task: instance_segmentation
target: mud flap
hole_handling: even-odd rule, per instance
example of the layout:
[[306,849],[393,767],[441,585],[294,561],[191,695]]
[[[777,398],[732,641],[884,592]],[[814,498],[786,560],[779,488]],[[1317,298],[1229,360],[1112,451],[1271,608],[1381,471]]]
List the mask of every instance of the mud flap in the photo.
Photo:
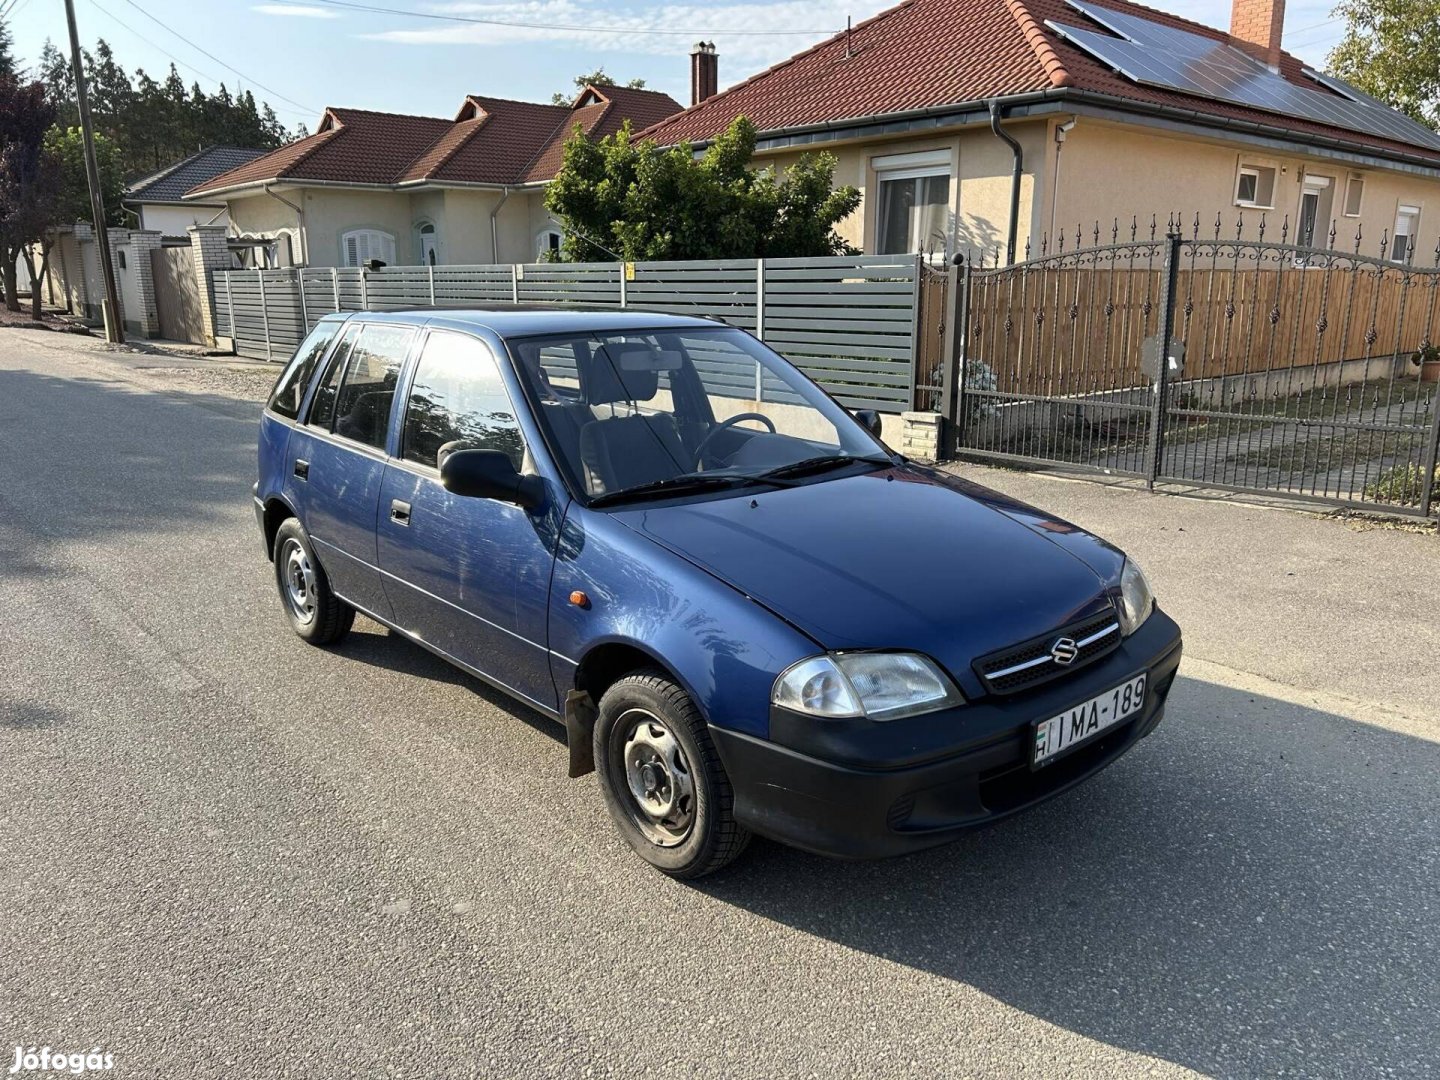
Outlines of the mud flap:
[[569,754],[569,777],[574,778],[582,776],[595,770],[592,736],[598,713],[593,701],[588,693],[578,690],[571,690],[566,694],[564,716]]

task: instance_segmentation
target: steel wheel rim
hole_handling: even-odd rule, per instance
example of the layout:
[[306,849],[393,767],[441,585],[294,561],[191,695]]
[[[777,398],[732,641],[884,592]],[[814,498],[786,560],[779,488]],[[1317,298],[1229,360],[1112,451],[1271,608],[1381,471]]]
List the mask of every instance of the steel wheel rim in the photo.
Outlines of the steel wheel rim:
[[633,822],[646,839],[660,847],[674,847],[684,842],[693,830],[695,815],[695,786],[693,770],[684,750],[666,722],[647,710],[631,709],[621,716],[617,724],[619,761],[625,782],[621,794]]
[[314,571],[303,546],[296,539],[288,539],[283,546],[279,559],[283,595],[292,615],[303,624],[314,620],[316,608],[316,585]]

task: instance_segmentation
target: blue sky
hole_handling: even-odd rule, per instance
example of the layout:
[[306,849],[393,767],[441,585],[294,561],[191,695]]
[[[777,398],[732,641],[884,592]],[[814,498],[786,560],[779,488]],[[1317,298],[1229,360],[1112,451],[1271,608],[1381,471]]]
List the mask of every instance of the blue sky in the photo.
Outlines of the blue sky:
[[[158,78],[175,58],[182,76],[210,91],[222,80],[233,89],[240,84],[273,104],[288,127],[303,120],[312,130],[324,105],[339,105],[435,115],[452,115],[467,92],[541,101],[569,86],[572,76],[600,64],[621,81],[637,75],[686,104],[688,100],[688,51],[702,37],[717,44],[723,88],[843,28],[848,14],[858,22],[891,5],[887,0],[721,0],[668,3],[636,0],[345,0],[417,13],[402,15],[360,11],[317,0],[75,0],[83,41],[105,36],[128,71],[140,66]],[[1340,35],[1341,25],[1330,13],[1333,0],[1293,0],[1287,10],[1285,46],[1317,65]],[[66,31],[61,0],[17,0],[10,22],[21,62],[34,62],[47,36],[63,47]],[[1230,0],[1169,0],[1169,11],[1221,28],[1229,22]],[[466,24],[423,18],[422,12],[495,21],[487,24]],[[494,23],[542,24],[529,27]]]

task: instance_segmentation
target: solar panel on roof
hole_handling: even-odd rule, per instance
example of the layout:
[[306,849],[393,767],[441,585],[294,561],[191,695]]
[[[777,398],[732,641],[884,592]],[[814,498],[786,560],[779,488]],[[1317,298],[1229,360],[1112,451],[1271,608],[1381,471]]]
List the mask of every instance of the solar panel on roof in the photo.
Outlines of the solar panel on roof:
[[1067,0],[1070,6],[1119,37],[1047,20],[1048,27],[1110,68],[1137,83],[1246,106],[1281,115],[1299,117],[1327,125],[1440,150],[1439,134],[1337,80],[1306,69],[1305,74],[1327,89],[1312,90],[1290,82],[1238,48],[1221,41],[1080,0]]

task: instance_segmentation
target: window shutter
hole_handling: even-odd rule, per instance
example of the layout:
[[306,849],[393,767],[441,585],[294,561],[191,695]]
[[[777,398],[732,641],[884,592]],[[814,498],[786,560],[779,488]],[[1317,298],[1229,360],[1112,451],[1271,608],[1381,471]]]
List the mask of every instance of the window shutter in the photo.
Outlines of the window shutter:
[[364,266],[373,259],[378,259],[389,265],[395,265],[395,241],[393,236],[380,230],[359,229],[344,233],[343,248],[346,266]]

